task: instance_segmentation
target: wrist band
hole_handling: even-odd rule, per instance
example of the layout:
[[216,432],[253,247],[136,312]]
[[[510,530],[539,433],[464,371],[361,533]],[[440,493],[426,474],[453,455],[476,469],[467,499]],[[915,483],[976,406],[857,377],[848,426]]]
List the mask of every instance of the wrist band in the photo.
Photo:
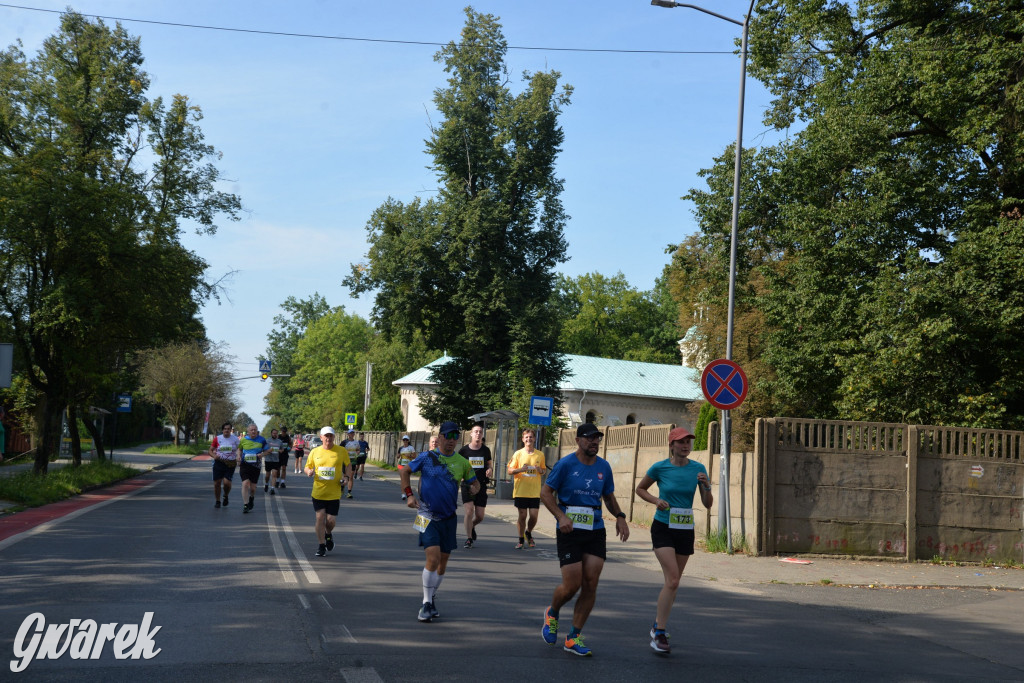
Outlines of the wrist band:
[[413,494],[411,487],[407,487],[403,490],[407,497],[408,496],[412,496]]

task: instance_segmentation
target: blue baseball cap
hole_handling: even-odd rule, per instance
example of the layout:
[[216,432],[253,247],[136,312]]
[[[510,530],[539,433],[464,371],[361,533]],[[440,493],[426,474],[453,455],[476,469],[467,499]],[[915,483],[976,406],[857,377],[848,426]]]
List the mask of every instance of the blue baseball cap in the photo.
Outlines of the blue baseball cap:
[[448,420],[444,422],[440,425],[439,432],[440,435],[446,435],[452,432],[461,432],[460,426],[456,422]]

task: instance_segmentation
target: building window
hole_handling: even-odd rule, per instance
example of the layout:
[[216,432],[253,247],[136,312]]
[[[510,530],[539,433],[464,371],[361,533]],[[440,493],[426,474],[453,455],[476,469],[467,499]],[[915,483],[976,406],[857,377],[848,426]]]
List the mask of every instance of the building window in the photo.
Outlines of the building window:
[[627,425],[631,424],[635,424],[637,422],[635,414],[629,414],[626,419],[626,423]]
[[587,411],[585,422],[592,424],[596,422],[596,414],[592,411]]
[[409,405],[407,399],[403,399],[401,402],[401,412],[404,424],[408,427],[409,411]]

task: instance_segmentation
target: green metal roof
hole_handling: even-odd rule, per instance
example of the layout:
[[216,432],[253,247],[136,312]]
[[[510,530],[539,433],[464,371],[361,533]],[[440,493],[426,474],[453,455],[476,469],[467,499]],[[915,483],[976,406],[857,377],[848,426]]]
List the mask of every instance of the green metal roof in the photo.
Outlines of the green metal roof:
[[[692,401],[702,398],[700,386],[700,371],[681,366],[611,359],[565,354],[568,372],[559,387],[563,391],[588,391],[632,396],[653,397]],[[393,382],[392,385],[432,385],[429,377],[432,367],[449,362],[450,357],[444,356]]]

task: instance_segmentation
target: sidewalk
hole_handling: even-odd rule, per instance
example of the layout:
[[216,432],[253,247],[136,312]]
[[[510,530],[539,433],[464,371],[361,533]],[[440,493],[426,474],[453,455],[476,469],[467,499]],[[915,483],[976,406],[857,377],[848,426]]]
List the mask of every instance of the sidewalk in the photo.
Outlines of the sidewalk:
[[[923,562],[911,563],[882,560],[859,560],[819,556],[797,556],[793,558],[808,564],[786,562],[782,557],[757,557],[719,553],[705,553],[698,549],[687,565],[683,580],[711,582],[722,589],[740,591],[757,585],[774,583],[861,586],[868,588],[970,588],[1024,590],[1024,569],[971,565],[953,567]],[[651,549],[649,530],[645,527],[630,524],[630,541],[623,543],[609,533],[608,557],[646,570],[660,573],[661,569]],[[486,523],[496,519],[515,524],[518,514],[511,500],[500,500],[492,495],[488,501]],[[554,539],[554,523],[549,513],[542,508],[535,535]],[[368,465],[366,474],[399,484],[399,473]],[[463,534],[461,523],[459,527],[460,542]]]

